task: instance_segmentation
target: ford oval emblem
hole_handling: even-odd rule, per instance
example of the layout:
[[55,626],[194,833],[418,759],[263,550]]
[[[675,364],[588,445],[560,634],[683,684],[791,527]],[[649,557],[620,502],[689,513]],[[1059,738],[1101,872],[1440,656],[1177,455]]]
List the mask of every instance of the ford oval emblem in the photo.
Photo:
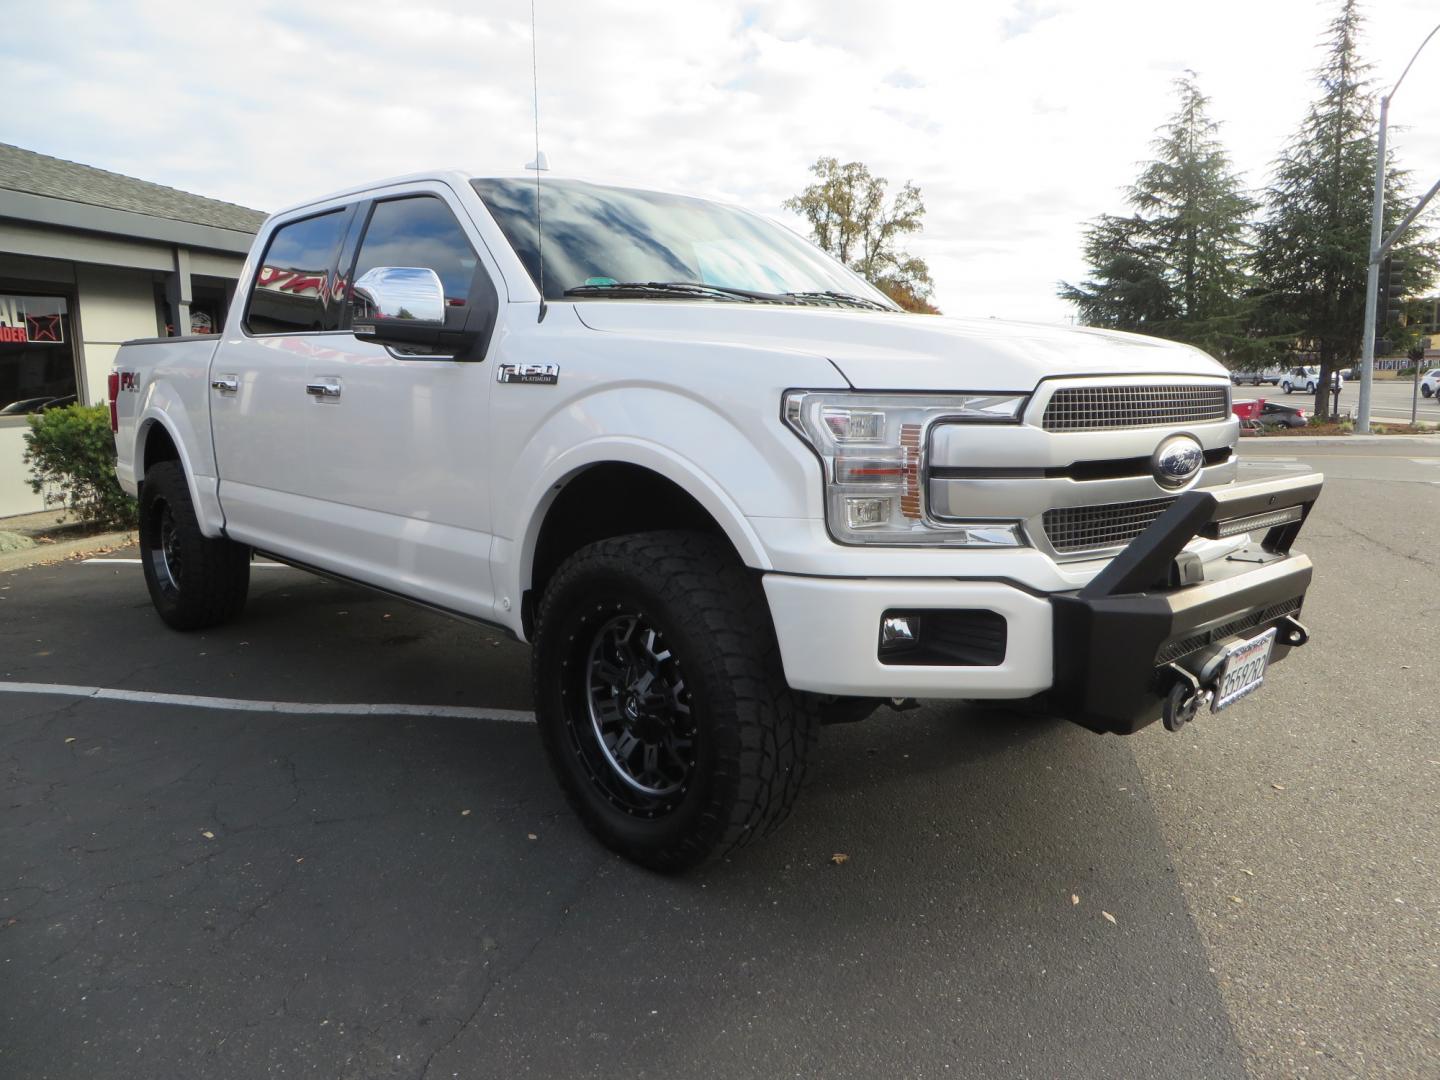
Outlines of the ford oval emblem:
[[1204,463],[1204,452],[1202,446],[1193,436],[1181,434],[1168,437],[1160,443],[1152,458],[1152,471],[1157,483],[1168,488],[1177,488],[1185,485],[1197,475]]

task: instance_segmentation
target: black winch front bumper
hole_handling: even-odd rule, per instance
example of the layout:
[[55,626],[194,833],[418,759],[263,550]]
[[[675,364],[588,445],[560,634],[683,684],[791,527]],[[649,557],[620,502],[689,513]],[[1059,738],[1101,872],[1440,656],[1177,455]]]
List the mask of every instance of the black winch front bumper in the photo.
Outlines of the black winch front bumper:
[[[1166,714],[1167,726],[1178,727],[1212,691],[1228,646],[1277,628],[1271,664],[1309,639],[1299,617],[1313,572],[1309,558],[1290,549],[1324,484],[1319,473],[1210,490],[1187,491],[1082,590],[1053,596],[1055,675],[1050,701],[1059,712],[1091,730],[1129,735]],[[1264,540],[1202,567],[1197,557],[1183,549],[1195,537],[1217,538],[1264,531]]]

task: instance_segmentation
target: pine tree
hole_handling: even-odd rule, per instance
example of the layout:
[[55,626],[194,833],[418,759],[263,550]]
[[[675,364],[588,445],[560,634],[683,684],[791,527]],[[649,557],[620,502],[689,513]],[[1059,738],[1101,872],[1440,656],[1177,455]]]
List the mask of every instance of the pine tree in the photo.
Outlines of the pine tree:
[[1128,218],[1103,215],[1086,231],[1085,255],[1092,268],[1092,279],[1077,286],[1062,282],[1058,295],[1075,303],[1085,324],[1140,331],[1195,344],[1225,358],[1241,355],[1247,346],[1241,300],[1246,290],[1247,218],[1254,208],[1218,139],[1219,124],[1208,116],[1207,101],[1192,71],[1175,82],[1179,108],[1152,144],[1156,154],[1127,192],[1126,200],[1136,213]]
[[[1361,355],[1377,129],[1374,100],[1358,50],[1362,21],[1356,0],[1346,0],[1330,25],[1325,59],[1315,76],[1322,93],[1311,105],[1299,130],[1274,166],[1273,178],[1265,193],[1267,216],[1258,228],[1254,264],[1258,285],[1257,324],[1274,356],[1315,353],[1321,370],[1314,412],[1322,419],[1330,414],[1330,373]],[[1435,250],[1423,231],[1413,227],[1395,250],[1415,282],[1429,282],[1436,268]],[[1387,165],[1384,227],[1388,232],[1406,212],[1405,174]]]
[[1163,266],[1145,236],[1145,223],[1139,218],[1101,215],[1085,233],[1084,254],[1091,267],[1091,279],[1076,285],[1062,282],[1059,295],[1077,305],[1083,325],[1145,333],[1158,333],[1173,323],[1175,312],[1173,292]]

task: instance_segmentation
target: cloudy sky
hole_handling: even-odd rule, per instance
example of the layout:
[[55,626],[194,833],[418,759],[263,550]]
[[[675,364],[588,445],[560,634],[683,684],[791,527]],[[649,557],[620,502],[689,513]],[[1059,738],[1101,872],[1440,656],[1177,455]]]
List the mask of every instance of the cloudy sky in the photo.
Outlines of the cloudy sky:
[[[537,0],[541,139],[555,172],[715,195],[782,218],[781,202],[807,183],[807,167],[821,154],[865,161],[880,175],[921,185],[929,209],[926,230],[911,248],[929,260],[946,313],[1061,321],[1071,312],[1055,295],[1055,281],[1084,274],[1078,246],[1085,219],[1120,208],[1120,194],[1172,107],[1170,83],[1186,67],[1197,71],[1238,169],[1256,186],[1304,113],[1334,0],[967,0],[897,3],[878,0]],[[434,167],[513,172],[533,156],[529,0],[306,3],[5,2],[5,33],[0,38],[0,99],[8,103],[0,140],[264,210],[355,182]],[[1395,99],[1393,143],[1421,189],[1440,176],[1440,38],[1438,34]],[[1365,54],[1387,87],[1440,15],[1435,0],[1371,0]]]

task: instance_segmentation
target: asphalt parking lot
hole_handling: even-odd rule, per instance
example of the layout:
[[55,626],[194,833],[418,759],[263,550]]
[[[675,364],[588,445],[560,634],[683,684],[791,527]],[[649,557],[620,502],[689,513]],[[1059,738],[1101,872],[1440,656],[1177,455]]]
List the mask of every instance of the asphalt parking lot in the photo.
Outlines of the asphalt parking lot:
[[1440,671],[1431,634],[1440,610],[1440,445],[1416,442],[1298,445],[1276,437],[1245,444],[1243,476],[1321,468],[1330,482],[1300,542],[1319,566],[1305,617],[1314,634],[1255,698],[1172,736],[1155,726],[1130,739],[1099,737],[1069,725],[944,703],[824,731],[811,787],[784,831],[766,843],[687,878],[657,878],[598,849],[571,816],[545,770],[532,724],[526,650],[484,631],[280,567],[256,569],[245,618],[214,633],[178,636],[158,623],[135,564],[73,562],[0,575],[0,750],[5,766],[0,838],[0,1076],[39,1077],[1266,1077],[1435,1076],[1440,1058]]

